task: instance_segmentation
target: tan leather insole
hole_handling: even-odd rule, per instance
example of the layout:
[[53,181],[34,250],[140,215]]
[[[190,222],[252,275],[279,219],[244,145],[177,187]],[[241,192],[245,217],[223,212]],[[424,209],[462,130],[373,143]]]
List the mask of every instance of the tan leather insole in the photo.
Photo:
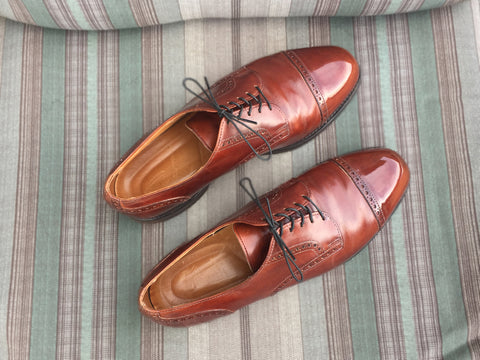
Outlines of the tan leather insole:
[[163,271],[149,289],[149,295],[151,306],[155,309],[164,309],[194,301],[223,291],[241,282],[251,275],[252,271],[247,261],[244,253],[231,225],[230,225],[205,238],[202,242],[185,254],[169,267]]
[[211,152],[186,126],[189,117],[186,117],[161,134],[131,160],[120,170],[115,183],[115,189],[116,195],[123,198],[127,198],[139,196],[173,185],[187,178],[200,169],[209,159]]

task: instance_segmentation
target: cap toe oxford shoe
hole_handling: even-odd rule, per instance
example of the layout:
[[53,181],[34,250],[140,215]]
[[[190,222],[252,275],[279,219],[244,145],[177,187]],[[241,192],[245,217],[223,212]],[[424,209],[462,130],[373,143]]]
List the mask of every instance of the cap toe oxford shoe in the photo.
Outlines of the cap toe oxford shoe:
[[255,61],[226,76],[210,87],[207,81],[204,86],[194,79],[184,79],[184,87],[195,96],[182,110],[168,119],[151,133],[134,145],[120,160],[110,173],[105,183],[104,194],[106,201],[116,209],[139,220],[162,220],[177,214],[195,202],[201,195],[212,180],[255,156],[268,160],[272,153],[290,150],[309,140],[324,128],[343,107],[354,92],[359,78],[359,68],[354,58],[346,50],[336,47],[316,47],[284,51]]
[[244,306],[273,294],[302,280],[306,280],[324,273],[345,262],[366,246],[385,223],[403,196],[409,181],[409,169],[398,153],[385,149],[371,149],[342,156],[327,161],[259,198],[256,194],[249,179],[242,179],[241,184],[253,200],[235,214],[204,234],[176,249],[161,261],[147,276],[139,291],[139,308],[143,314],[162,324],[172,326],[186,326],[206,321],[231,313]]

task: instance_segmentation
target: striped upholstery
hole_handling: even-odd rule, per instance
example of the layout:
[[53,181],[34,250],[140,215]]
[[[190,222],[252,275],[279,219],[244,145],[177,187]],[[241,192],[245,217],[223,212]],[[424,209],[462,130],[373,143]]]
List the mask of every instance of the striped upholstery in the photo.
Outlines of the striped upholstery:
[[[342,3],[333,6],[331,2],[302,2],[293,0],[276,9],[272,4],[261,16],[275,15],[279,18],[196,20],[146,28],[100,32],[63,31],[36,27],[0,18],[0,139],[1,155],[0,185],[0,359],[89,359],[335,359],[480,359],[480,121],[480,2],[471,0],[440,9],[376,17],[283,17],[293,15],[333,13],[356,14],[418,9],[443,1],[390,1],[388,6],[373,6],[373,1]],[[236,183],[247,174],[261,194],[333,155],[373,146],[385,146],[399,151],[412,169],[410,189],[388,224],[369,246],[346,264],[325,275],[286,290],[221,319],[186,329],[164,328],[140,316],[135,298],[142,277],[161,257],[182,242],[203,232],[248,201]],[[332,126],[313,141],[292,152],[275,155],[269,163],[254,160],[216,180],[203,198],[185,213],[164,223],[142,225],[112,211],[101,198],[101,186],[112,164],[142,135],[180,108],[188,98],[180,82],[185,76],[208,77],[212,82],[246,62],[283,49],[328,44],[343,46],[355,54],[363,73],[358,93]],[[147,6],[158,8],[160,2],[121,1],[121,6],[110,1],[82,2],[63,0],[66,6],[53,15],[52,8],[63,1],[0,0],[2,15],[32,23],[44,16],[46,26],[110,28],[194,18],[209,10],[199,4],[185,12],[181,4],[172,18],[146,18]],[[237,17],[248,9],[247,1],[235,2],[223,16]],[[131,12],[125,19],[119,12],[130,5]]]
[[26,23],[45,27],[75,30],[105,30],[131,28],[157,25],[195,19],[216,18],[245,18],[331,16],[335,15],[344,16],[373,15],[401,13],[419,10],[424,10],[457,3],[462,0],[301,0],[145,0],[84,0],[80,1],[70,0],[0,0],[0,16]]

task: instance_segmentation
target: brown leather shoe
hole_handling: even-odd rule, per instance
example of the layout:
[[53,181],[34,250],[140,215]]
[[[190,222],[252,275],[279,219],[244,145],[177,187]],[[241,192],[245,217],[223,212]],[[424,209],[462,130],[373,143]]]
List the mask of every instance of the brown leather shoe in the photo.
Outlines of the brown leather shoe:
[[139,220],[162,220],[175,215],[194,203],[204,192],[211,181],[255,156],[268,160],[272,152],[287,151],[311,139],[332,121],[354,92],[359,78],[359,68],[354,58],[346,50],[336,47],[318,47],[285,51],[257,60],[226,76],[211,87],[207,83],[205,88],[194,79],[184,79],[184,87],[195,95],[194,99],[150,134],[135,144],[120,160],[107,178],[104,189],[104,197],[114,208]]
[[161,324],[173,326],[185,326],[206,321],[231,313],[244,306],[303,280],[317,276],[343,263],[360,251],[382,227],[401,199],[409,182],[409,169],[398,153],[385,149],[372,149],[335,158],[323,163],[258,199],[248,179],[243,179],[241,184],[254,200],[234,215],[206,233],[173,251],[151,271],[142,284],[139,294],[139,307],[141,312]]

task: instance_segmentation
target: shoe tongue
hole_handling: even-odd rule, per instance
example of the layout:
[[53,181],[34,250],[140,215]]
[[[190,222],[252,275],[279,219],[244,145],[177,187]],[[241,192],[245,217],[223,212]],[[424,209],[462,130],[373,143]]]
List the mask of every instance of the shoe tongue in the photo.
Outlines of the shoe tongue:
[[272,236],[267,227],[260,227],[239,223],[233,225],[233,229],[244,250],[248,262],[253,272],[257,271],[265,259],[269,248],[269,240]]
[[186,123],[186,125],[209,150],[213,152],[216,144],[219,129],[221,120],[216,113],[198,112],[191,117]]

